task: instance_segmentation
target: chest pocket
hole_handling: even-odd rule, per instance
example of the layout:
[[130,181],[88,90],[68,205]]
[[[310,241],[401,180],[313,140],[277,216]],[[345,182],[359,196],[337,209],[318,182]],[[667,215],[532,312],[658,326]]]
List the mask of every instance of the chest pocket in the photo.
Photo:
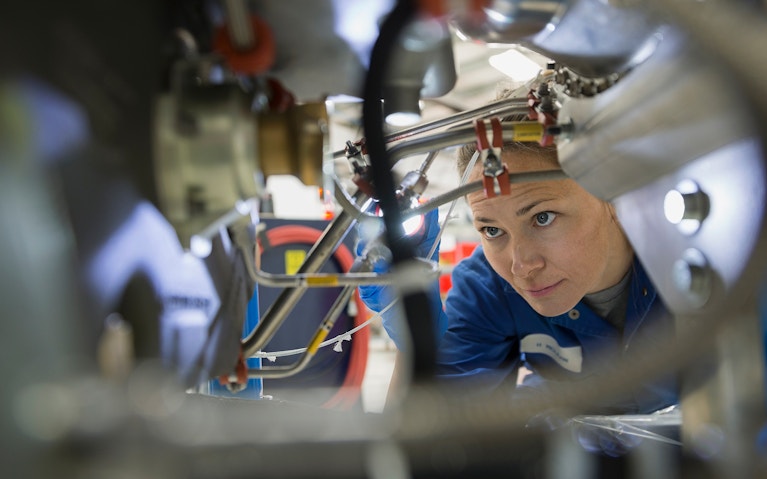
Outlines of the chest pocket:
[[573,373],[580,373],[582,370],[582,350],[580,346],[561,347],[554,337],[544,334],[531,334],[522,338],[520,345],[520,351],[528,355],[535,354],[541,354],[546,356],[552,360],[561,367]]

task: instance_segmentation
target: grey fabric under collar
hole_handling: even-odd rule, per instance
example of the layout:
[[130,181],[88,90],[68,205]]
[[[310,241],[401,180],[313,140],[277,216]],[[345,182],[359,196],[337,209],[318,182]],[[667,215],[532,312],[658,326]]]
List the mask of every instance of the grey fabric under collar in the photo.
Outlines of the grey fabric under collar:
[[621,332],[625,321],[625,311],[629,293],[630,273],[630,269],[617,284],[608,288],[585,296],[584,301],[595,313],[612,324]]

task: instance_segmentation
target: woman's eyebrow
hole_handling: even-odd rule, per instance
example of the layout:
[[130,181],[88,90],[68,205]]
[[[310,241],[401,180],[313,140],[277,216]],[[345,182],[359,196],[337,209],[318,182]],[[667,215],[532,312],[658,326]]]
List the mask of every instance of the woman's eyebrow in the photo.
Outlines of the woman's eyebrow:
[[530,212],[530,210],[531,210],[540,204],[551,200],[547,198],[548,199],[542,199],[534,201],[531,203],[521,208],[516,211],[516,216],[524,216]]
[[482,217],[476,217],[475,215],[474,220],[475,222],[480,223],[493,223],[493,220],[488,218]]

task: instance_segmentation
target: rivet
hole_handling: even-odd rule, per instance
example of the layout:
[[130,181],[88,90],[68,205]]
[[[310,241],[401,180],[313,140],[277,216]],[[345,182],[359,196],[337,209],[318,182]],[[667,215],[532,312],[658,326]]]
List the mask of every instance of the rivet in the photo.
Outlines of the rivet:
[[580,312],[576,309],[571,309],[568,314],[571,320],[577,320],[580,316]]
[[682,180],[676,187],[668,192],[664,199],[664,213],[667,220],[671,223],[676,225],[683,234],[687,235],[691,235],[697,232],[705,218],[708,216],[710,209],[710,203],[708,195],[701,191],[697,184],[691,180]]
[[705,257],[700,251],[690,248],[685,251],[680,259],[674,262],[671,272],[673,283],[677,290],[684,295],[690,304],[695,307],[701,307],[706,303],[710,296],[712,287],[711,270]]

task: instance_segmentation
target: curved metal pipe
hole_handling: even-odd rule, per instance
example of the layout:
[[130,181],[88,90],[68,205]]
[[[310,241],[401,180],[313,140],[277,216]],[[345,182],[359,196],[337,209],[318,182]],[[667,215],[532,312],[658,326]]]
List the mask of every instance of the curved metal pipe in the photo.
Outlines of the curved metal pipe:
[[[351,286],[347,286],[336,299],[333,304],[304,351],[301,355],[293,364],[286,366],[265,367],[258,369],[248,369],[248,377],[252,379],[257,378],[282,378],[292,376],[304,370],[319,350],[320,345],[331,331],[341,313],[352,297],[355,288]],[[236,376],[230,377],[230,381],[236,381]]]
[[[265,273],[260,279],[264,281],[272,281],[283,284],[293,284],[293,280],[297,282],[294,286],[286,289],[281,293],[263,316],[257,327],[242,341],[243,353],[248,357],[260,350],[274,335],[308,287],[309,276],[290,280],[284,278],[270,277]],[[297,272],[297,276],[315,273],[327,260],[362,213],[360,209],[355,208],[353,214],[345,208],[328,226],[320,239],[308,254],[306,260]],[[392,164],[408,156],[468,143],[475,139],[475,131],[473,125],[439,133],[394,146],[389,152]],[[511,132],[511,138],[506,138],[507,142],[517,137],[519,125],[540,125],[534,122],[511,122],[504,125],[504,135]],[[357,191],[353,198],[354,204],[362,204],[369,198],[363,192]],[[370,279],[366,277],[348,278],[349,282],[337,283],[333,286],[348,284],[370,284],[357,282]],[[313,280],[320,282],[329,280],[325,275],[317,275]],[[458,197],[466,194],[465,186]],[[253,271],[254,276],[258,277],[260,273]],[[543,134],[543,125],[539,131]]]
[[[440,132],[432,135],[396,145],[389,150],[389,157],[392,167],[400,160],[406,157],[455,146],[457,146],[476,141],[475,130],[473,126],[467,126],[459,128],[453,129],[444,132]],[[520,132],[520,126],[523,125],[527,128],[539,128],[538,135],[538,139],[544,134],[544,126],[536,122],[529,121],[525,122],[508,122],[503,125],[504,141],[518,141],[518,135],[525,134],[525,141],[530,141],[531,132]]]
[[226,10],[226,21],[230,38],[233,45],[238,49],[245,51],[251,49],[254,45],[255,33],[251,24],[247,2],[244,0],[225,0],[224,3]]
[[[254,259],[251,250],[252,245],[245,245],[242,249],[246,264],[247,271],[251,279],[256,283],[271,287],[292,288],[299,288],[353,286],[358,286],[378,284],[395,284],[399,281],[397,275],[393,273],[382,273],[364,272],[337,274],[328,273],[280,274],[269,273],[254,267]],[[437,263],[423,258],[415,258],[418,262],[423,262],[429,268],[424,268],[427,274],[435,274],[439,271]]]
[[[523,98],[515,98],[496,101],[480,107],[443,118],[421,124],[396,132],[385,137],[386,142],[392,142],[401,140],[435,129],[456,124],[466,123],[478,117],[485,118],[502,115],[528,113],[527,100]],[[339,150],[333,153],[333,158],[340,158],[345,156],[346,150]]]
[[[306,290],[305,286],[284,289],[275,301],[261,318],[258,325],[242,342],[243,353],[245,357],[251,356],[262,348],[273,336]],[[329,258],[354,224],[357,218],[344,210],[329,224],[318,241],[309,252],[304,262],[297,272],[297,274],[315,273]],[[360,204],[368,200],[368,196],[359,190],[354,196],[355,203]]]
[[401,140],[435,129],[446,126],[468,122],[478,117],[486,118],[503,114],[520,113],[528,113],[527,98],[513,98],[511,99],[505,99],[490,103],[474,109],[462,112],[443,118],[421,124],[405,129],[401,130],[386,136],[384,140],[388,143]]

